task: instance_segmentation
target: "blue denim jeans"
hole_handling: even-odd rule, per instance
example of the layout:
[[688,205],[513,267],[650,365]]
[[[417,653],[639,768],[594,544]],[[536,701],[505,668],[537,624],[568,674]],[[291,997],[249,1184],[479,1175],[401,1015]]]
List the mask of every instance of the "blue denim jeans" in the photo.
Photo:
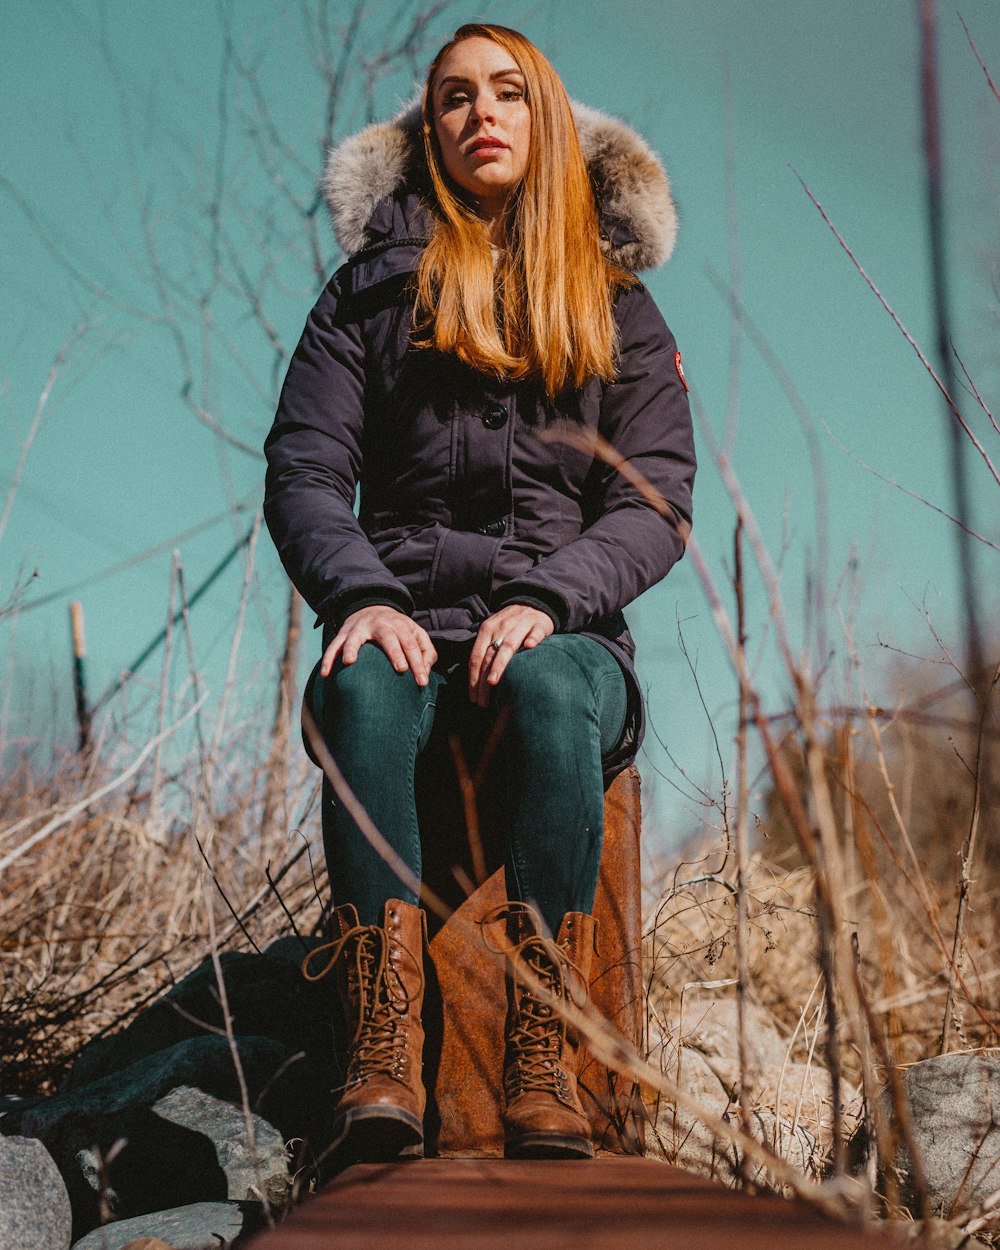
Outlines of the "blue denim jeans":
[[[507,896],[536,905],[553,934],[567,911],[592,912],[603,838],[604,802],[601,760],[615,747],[624,727],[627,694],[623,671],[609,651],[588,636],[557,633],[513,656],[485,711],[469,702],[467,691],[467,649],[432,669],[428,686],[418,687],[411,673],[398,674],[377,644],[364,644],[352,666],[338,661],[331,675],[312,684],[312,709],[329,749],[347,782],[377,827],[418,879],[421,874],[421,847],[414,778],[418,757],[426,748],[436,721],[476,759],[499,717],[497,752],[492,767],[499,769]],[[415,904],[417,899],[372,847],[325,782],[322,809],[324,846],[335,905],[354,903],[363,924],[381,923],[385,901],[393,897]]]

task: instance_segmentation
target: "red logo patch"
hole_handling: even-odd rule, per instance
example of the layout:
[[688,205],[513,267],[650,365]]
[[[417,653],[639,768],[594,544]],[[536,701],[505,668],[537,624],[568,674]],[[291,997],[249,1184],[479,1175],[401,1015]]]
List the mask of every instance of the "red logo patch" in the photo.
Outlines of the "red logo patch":
[[684,388],[685,392],[689,392],[689,386],[684,373],[681,351],[675,351],[675,367],[680,381]]

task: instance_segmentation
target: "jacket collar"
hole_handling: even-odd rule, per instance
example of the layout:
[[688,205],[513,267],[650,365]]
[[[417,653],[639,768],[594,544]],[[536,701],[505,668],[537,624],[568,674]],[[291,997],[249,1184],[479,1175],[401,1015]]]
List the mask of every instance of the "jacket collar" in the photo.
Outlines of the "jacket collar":
[[[348,256],[380,244],[399,243],[416,247],[426,239],[428,223],[421,196],[426,193],[427,179],[420,128],[420,100],[412,101],[391,121],[371,125],[329,152],[322,184],[337,241]],[[637,133],[616,119],[574,102],[572,107],[585,159],[600,194],[602,232],[610,255],[620,266],[635,273],[665,263],[674,249],[678,220],[668,178],[658,158]]]

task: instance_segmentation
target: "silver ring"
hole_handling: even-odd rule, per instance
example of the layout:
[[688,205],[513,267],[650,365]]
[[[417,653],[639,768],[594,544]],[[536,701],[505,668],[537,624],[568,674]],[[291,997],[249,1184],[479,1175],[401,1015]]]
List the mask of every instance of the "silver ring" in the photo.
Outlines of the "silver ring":
[[504,639],[494,639],[490,644],[491,648],[496,652],[504,645]]

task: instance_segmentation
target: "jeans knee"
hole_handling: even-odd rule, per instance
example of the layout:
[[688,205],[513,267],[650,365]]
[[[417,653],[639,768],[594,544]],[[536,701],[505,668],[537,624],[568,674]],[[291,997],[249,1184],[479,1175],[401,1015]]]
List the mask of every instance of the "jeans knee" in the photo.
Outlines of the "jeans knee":
[[566,723],[567,718],[575,719],[594,713],[594,698],[590,681],[577,659],[555,640],[549,640],[532,649],[520,651],[513,656],[499,685],[501,704],[508,707],[513,718],[528,723],[539,720]]
[[403,726],[411,720],[419,720],[423,709],[425,696],[410,672],[398,674],[381,648],[374,644],[363,645],[354,663],[347,665],[338,660],[329,678],[317,680],[316,693],[321,704],[319,720],[327,736],[349,732],[353,738],[365,741],[371,750],[383,738],[398,742]]

